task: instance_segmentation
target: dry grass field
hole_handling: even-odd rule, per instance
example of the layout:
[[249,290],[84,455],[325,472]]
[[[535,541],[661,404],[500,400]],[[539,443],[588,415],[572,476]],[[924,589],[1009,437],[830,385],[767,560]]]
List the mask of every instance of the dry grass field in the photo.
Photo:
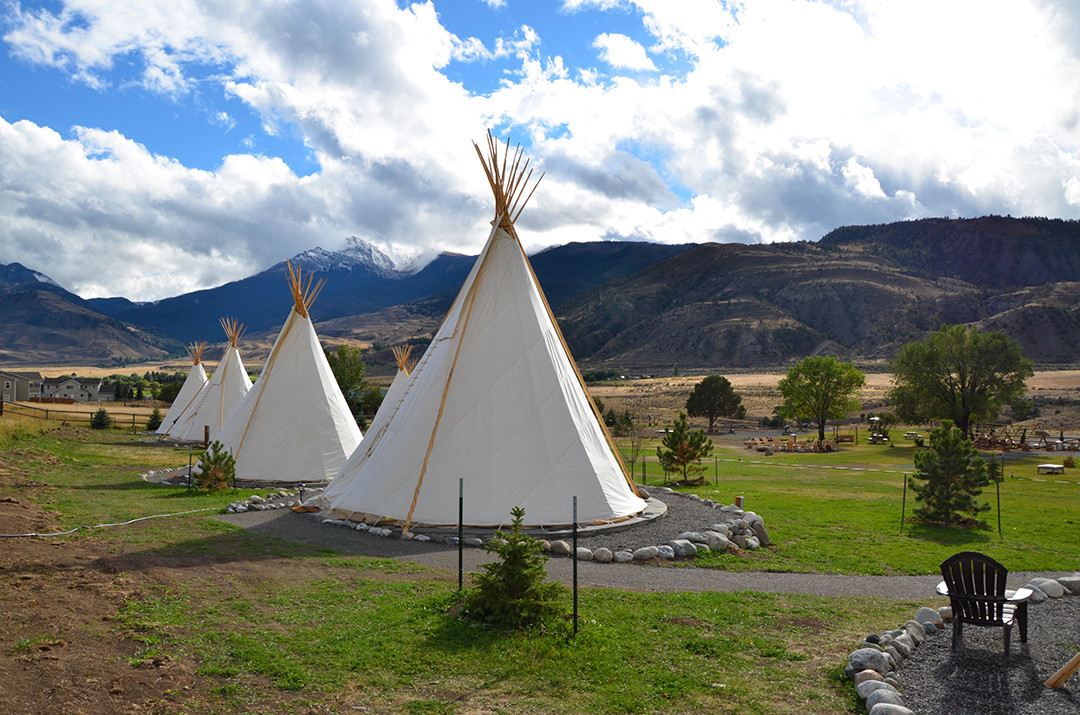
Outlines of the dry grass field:
[[[634,414],[650,417],[653,423],[669,423],[678,415],[694,386],[705,375],[684,375],[676,377],[637,379],[590,385],[590,392],[603,400],[605,407],[621,412],[628,409]],[[1029,396],[1035,403],[1035,413],[1028,419],[1017,424],[1035,429],[1080,432],[1080,370],[1039,371],[1028,381]],[[762,418],[772,416],[773,410],[781,401],[776,385],[783,372],[723,372],[742,396],[747,409],[747,418],[740,427],[756,426]],[[142,374],[148,371],[187,372],[191,363],[185,359],[173,359],[118,368],[34,366],[21,366],[12,369],[37,371],[46,376],[56,376],[75,373],[80,376],[104,377],[113,374]],[[861,394],[861,413],[887,411],[885,395],[890,386],[889,373],[867,372],[867,383]],[[261,369],[259,346],[252,346],[251,356],[242,350],[247,368],[254,373]],[[390,376],[372,377],[372,383],[385,387],[389,384]],[[139,411],[145,408],[130,404],[114,407],[124,412]],[[147,416],[154,405],[145,406]]]
[[[633,414],[649,416],[654,423],[668,423],[678,416],[694,386],[704,377],[697,375],[621,381],[590,386],[591,393],[602,399],[606,408],[612,408],[619,412],[629,409]],[[1080,369],[1036,373],[1028,382],[1030,398],[1035,401],[1036,415],[1018,424],[1050,431],[1080,432]],[[747,410],[747,419],[739,426],[746,427],[758,424],[762,418],[772,416],[773,410],[782,401],[776,386],[783,373],[733,373],[725,375],[742,397]],[[886,373],[868,373],[866,385],[861,394],[862,412],[888,411],[884,395],[890,387],[890,376]]]

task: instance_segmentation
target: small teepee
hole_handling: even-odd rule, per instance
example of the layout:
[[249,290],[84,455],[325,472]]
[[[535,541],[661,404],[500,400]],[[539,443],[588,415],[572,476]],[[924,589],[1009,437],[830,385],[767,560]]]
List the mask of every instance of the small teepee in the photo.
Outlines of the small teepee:
[[210,442],[214,440],[225,422],[242,401],[252,386],[237,346],[244,329],[239,322],[231,318],[222,318],[220,322],[229,341],[224,353],[209,381],[196,397],[190,408],[167,432],[168,436],[182,441],[203,441],[208,426]]
[[380,431],[370,429],[364,444],[318,500],[322,509],[336,518],[414,525],[452,525],[457,522],[459,477],[464,480],[465,524],[478,527],[509,525],[513,507],[524,507],[528,525],[562,526],[572,522],[572,497],[578,497],[578,522],[615,522],[641,512],[646,506],[625,471],[566,346],[517,237],[514,223],[525,203],[521,201],[531,174],[519,148],[508,165],[509,146],[500,158],[499,145],[488,136],[488,157],[476,148],[495,196],[496,214],[488,240],[433,341],[408,378]]
[[185,412],[194,402],[198,394],[208,382],[206,371],[201,362],[202,354],[208,344],[204,341],[191,343],[187,348],[188,353],[193,361],[193,365],[176,397],[156,431],[157,434],[166,435],[169,430],[182,416]]
[[236,478],[238,482],[297,484],[317,484],[333,478],[360,443],[363,436],[336,381],[309,317],[309,308],[323,285],[321,281],[313,286],[310,274],[305,285],[300,268],[287,263],[287,273],[294,306],[278,336],[263,370],[252,391],[223,427],[218,438],[236,459]]

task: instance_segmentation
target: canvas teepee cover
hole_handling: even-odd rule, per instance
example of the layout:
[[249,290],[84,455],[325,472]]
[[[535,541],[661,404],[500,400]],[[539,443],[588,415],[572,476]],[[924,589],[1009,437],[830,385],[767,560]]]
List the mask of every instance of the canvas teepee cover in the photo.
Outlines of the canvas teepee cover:
[[224,426],[218,438],[231,452],[236,460],[236,477],[238,481],[281,483],[319,483],[333,478],[362,440],[363,436],[336,381],[311,322],[308,311],[322,284],[312,286],[310,275],[305,287],[299,267],[294,271],[290,263],[287,268],[294,305],[270,353],[262,373],[249,395]]
[[243,326],[234,319],[224,317],[220,321],[229,342],[224,353],[209,381],[197,396],[190,407],[167,433],[172,438],[188,441],[202,441],[205,435],[205,427],[209,426],[209,439],[213,441],[229,417],[242,401],[251,388],[252,384],[240,356],[237,344],[243,332]]
[[532,272],[513,226],[528,177],[517,150],[508,172],[505,152],[500,166],[498,145],[489,138],[488,161],[480,154],[497,201],[494,228],[436,336],[403,387],[382,431],[369,430],[368,438],[320,498],[321,507],[335,517],[373,522],[383,520],[404,524],[451,525],[457,522],[459,477],[464,480],[466,525],[487,527],[509,524],[513,507],[523,506],[528,525],[564,525],[572,521],[572,497],[578,496],[578,522],[614,521],[640,512],[645,506],[618,460]]
[[198,394],[208,381],[205,369],[201,362],[201,357],[207,342],[196,342],[188,345],[187,350],[193,361],[193,365],[173,402],[155,433],[164,435],[168,433],[169,429],[179,420],[184,413],[194,402]]

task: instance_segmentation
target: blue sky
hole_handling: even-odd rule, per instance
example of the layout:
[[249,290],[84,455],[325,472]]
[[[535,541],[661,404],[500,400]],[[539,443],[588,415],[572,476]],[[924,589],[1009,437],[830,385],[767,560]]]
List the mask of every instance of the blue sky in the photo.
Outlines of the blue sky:
[[404,262],[442,250],[477,252],[486,236],[492,201],[471,147],[489,129],[522,145],[546,177],[518,224],[529,250],[574,241],[621,239],[667,242],[815,240],[836,226],[943,216],[1002,214],[1080,218],[1080,11],[1069,0],[763,0],[752,2],[698,0],[435,0],[421,4],[388,0],[305,0],[246,4],[143,0],[0,2],[0,263],[21,262],[86,297],[117,295],[148,301],[238,279],[316,245],[335,250],[355,235]]

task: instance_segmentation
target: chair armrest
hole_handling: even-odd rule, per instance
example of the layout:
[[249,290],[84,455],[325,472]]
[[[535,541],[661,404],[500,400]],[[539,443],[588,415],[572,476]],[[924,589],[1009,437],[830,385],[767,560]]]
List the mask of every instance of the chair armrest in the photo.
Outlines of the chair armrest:
[[949,594],[948,588],[946,582],[943,580],[938,583],[936,589],[937,594],[943,596],[948,596]]
[[1016,590],[1012,596],[1007,596],[1007,601],[1016,603],[1025,602],[1033,596],[1033,592],[1031,588],[1023,587]]

